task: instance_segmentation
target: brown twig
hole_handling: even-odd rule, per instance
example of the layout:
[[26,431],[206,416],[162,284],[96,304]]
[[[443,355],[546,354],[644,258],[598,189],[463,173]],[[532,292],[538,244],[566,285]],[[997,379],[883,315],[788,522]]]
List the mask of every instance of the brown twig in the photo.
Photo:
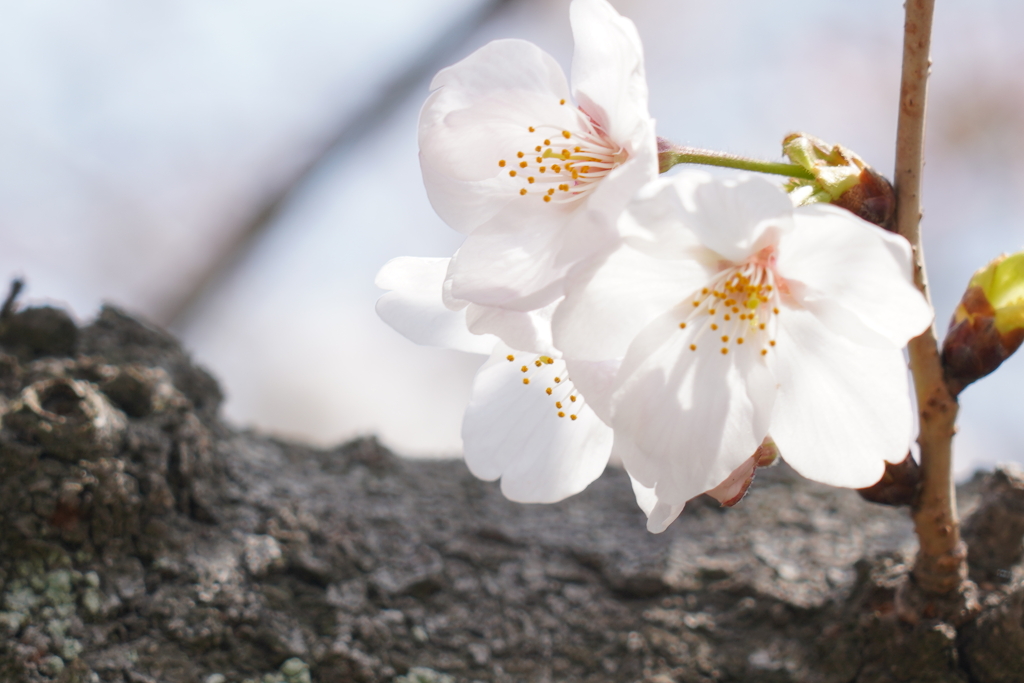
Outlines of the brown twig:
[[19,278],[15,278],[11,283],[8,295],[0,308],[0,323],[4,322],[12,316],[15,310],[16,301],[24,286],[24,281]]
[[[958,405],[945,383],[935,328],[933,324],[926,332],[909,343],[909,357],[919,406],[922,488],[913,516],[920,545],[913,578],[926,593],[945,595],[958,590],[966,575],[966,552],[960,537],[952,473],[952,444]],[[897,195],[896,230],[914,246],[914,282],[930,303],[919,225],[921,217],[920,201],[927,78],[930,65],[929,52],[934,0],[907,0],[895,170],[895,187]]]

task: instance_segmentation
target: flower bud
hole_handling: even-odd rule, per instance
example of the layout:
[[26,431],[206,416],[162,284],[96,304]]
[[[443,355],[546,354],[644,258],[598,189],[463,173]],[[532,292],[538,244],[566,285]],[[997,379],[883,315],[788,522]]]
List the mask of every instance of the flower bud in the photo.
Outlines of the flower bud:
[[954,313],[943,347],[942,356],[946,381],[955,396],[967,385],[991,373],[1024,342],[1024,251],[1010,256],[1002,255],[975,273]]
[[808,170],[815,176],[815,180],[792,179],[786,186],[798,205],[817,203],[831,203],[846,209],[861,218],[891,231],[895,212],[895,194],[889,181],[865,163],[858,155],[839,145],[830,145],[815,137],[801,133],[793,133],[783,140],[783,151],[792,162]]

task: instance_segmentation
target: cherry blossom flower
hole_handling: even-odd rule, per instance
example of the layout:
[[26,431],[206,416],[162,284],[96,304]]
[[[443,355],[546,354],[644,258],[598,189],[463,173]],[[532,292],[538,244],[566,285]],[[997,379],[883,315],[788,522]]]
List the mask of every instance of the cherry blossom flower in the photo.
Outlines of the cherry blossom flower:
[[[462,433],[466,463],[477,478],[500,481],[503,494],[517,502],[555,502],[583,490],[606,469],[612,446],[612,433],[580,391],[579,378],[588,386],[588,396],[607,403],[617,363],[568,363],[549,347],[542,352],[515,350],[490,335],[471,334],[467,326],[468,306],[455,311],[445,305],[441,294],[449,259],[401,258],[389,262],[379,273],[375,284],[390,291],[378,299],[377,310],[381,318],[395,329],[417,343],[490,355],[474,379],[471,401],[464,418]],[[550,337],[550,309],[519,314],[521,326],[518,335],[541,348]]]
[[560,297],[562,277],[575,262],[615,246],[615,221],[635,192],[658,173],[653,121],[647,112],[647,93],[641,44],[634,25],[614,11],[605,0],[573,0],[569,10],[575,43],[571,90],[556,60],[531,43],[520,40],[495,40],[437,75],[431,85],[432,92],[421,112],[419,126],[420,161],[428,196],[437,213],[453,228],[469,235],[450,265],[448,285],[452,299],[508,309],[533,310]]
[[904,459],[912,435],[912,413],[903,346],[929,326],[933,314],[911,279],[911,246],[903,239],[827,204],[794,208],[783,190],[756,176],[720,181],[692,171],[649,184],[620,222],[623,244],[600,262],[580,265],[567,282],[567,294],[552,320],[556,346],[575,359],[623,358],[609,404],[615,451],[645,497],[656,531],[691,497],[722,484],[749,459],[770,431],[783,458],[805,477],[836,486],[866,487],[880,479],[886,463]]
[[[405,257],[392,260],[379,273],[375,284],[389,291],[378,300],[377,311],[383,320],[416,343],[490,355],[477,374],[463,424],[465,459],[472,473],[483,480],[501,480],[502,491],[509,499],[521,502],[556,502],[579,492],[600,476],[608,464],[613,442],[609,402],[619,361],[579,361],[562,359],[550,344],[550,316],[554,306],[538,311],[518,314],[524,325],[518,336],[548,350],[539,352],[513,349],[492,336],[469,333],[466,306],[454,310],[443,301],[442,289],[449,260]],[[743,497],[752,480],[756,468],[775,460],[770,448],[763,447],[707,493],[728,507]],[[662,505],[653,491],[631,478],[638,504],[649,517],[648,529],[661,532],[681,513],[683,505]]]

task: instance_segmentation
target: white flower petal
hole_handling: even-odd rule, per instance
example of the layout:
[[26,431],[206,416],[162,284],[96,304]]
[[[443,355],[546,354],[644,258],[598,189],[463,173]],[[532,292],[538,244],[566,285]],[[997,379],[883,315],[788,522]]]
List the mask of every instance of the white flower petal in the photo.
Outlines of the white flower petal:
[[488,307],[470,303],[466,310],[466,325],[473,334],[486,334],[492,338],[496,336],[508,345],[519,350],[558,356],[552,343],[551,326],[551,318],[557,301],[541,309],[527,312]]
[[[474,382],[472,399],[465,416],[462,430],[467,464],[475,476],[487,480],[501,479],[501,488],[506,497],[517,502],[556,502],[581,491],[604,472],[610,453],[612,439],[611,430],[586,406],[578,410],[576,420],[570,420],[568,409],[565,417],[559,417],[555,402],[560,399],[559,386],[551,381],[554,374],[565,370],[564,362],[543,363],[540,369],[533,364],[533,358],[500,345],[478,373]],[[553,388],[553,395],[546,394],[545,388]],[[524,365],[528,368],[527,374],[519,371]],[[516,359],[511,362],[507,360],[508,354]]]
[[560,264],[557,257],[564,243],[564,233],[559,227],[570,207],[546,204],[538,200],[518,206],[515,212],[504,212],[476,230],[468,237],[453,259],[449,271],[452,297],[487,306],[502,307],[520,310],[529,310],[546,305],[562,295],[562,279],[572,263]]
[[658,176],[656,150],[652,131],[650,145],[642,146],[625,161],[610,172],[579,205],[565,227],[565,244],[559,260],[575,262],[585,259],[614,247],[620,240],[617,224],[630,202],[647,184]]
[[[674,506],[720,484],[758,448],[767,433],[776,386],[755,345],[748,344],[723,355],[712,331],[702,337],[694,325],[682,331],[678,322],[686,319],[687,309],[681,305],[650,323],[636,338],[622,363],[612,401],[615,436],[614,451],[622,457],[625,468],[645,486],[654,487],[660,500]],[[697,344],[697,352],[690,349],[690,344]]]
[[673,177],[685,215],[685,224],[696,234],[703,245],[719,254],[727,260],[736,263],[747,259],[765,247],[775,244],[783,234],[791,230],[793,208],[790,200],[782,189],[759,176],[743,175],[736,178],[707,180],[698,175],[680,174]]
[[681,513],[686,503],[670,505],[659,500],[653,488],[646,487],[630,475],[632,486],[638,505],[648,517],[647,530],[652,533],[662,533]]
[[572,359],[565,359],[566,367],[572,382],[586,399],[587,404],[605,424],[611,424],[611,397],[614,386],[615,375],[620,365],[619,360],[601,361],[584,361]]
[[922,333],[932,321],[932,311],[913,283],[911,247],[906,240],[856,217],[843,209],[819,204],[797,208],[795,212],[795,229],[781,239],[778,254],[778,271],[785,278],[800,284],[792,289],[798,304],[813,312],[832,330],[862,344],[901,348],[912,338]]
[[582,109],[613,139],[621,141],[630,137],[636,127],[650,119],[647,112],[648,92],[645,75],[642,46],[634,24],[620,15],[604,0],[574,0],[570,6],[570,16],[575,44],[572,68],[572,79],[575,96]]
[[504,178],[497,177],[480,180],[462,180],[445,173],[421,153],[420,162],[424,186],[432,207],[441,219],[450,227],[459,232],[467,234],[490,219],[516,198],[514,192],[510,191]]
[[418,344],[486,354],[491,352],[497,340],[495,336],[472,334],[467,328],[465,312],[450,311],[442,301],[441,291],[449,259],[402,257],[389,261],[378,274],[375,283],[380,288],[393,290],[378,298],[376,310],[381,319],[397,331]]
[[587,360],[622,358],[635,336],[655,318],[704,285],[709,277],[707,270],[694,260],[671,260],[655,258],[623,244],[604,260],[578,268],[569,275],[566,285],[567,296],[555,313],[552,324],[556,345],[569,357]]
[[901,350],[860,346],[831,331],[809,311],[787,310],[779,318],[777,345],[773,351],[773,371],[779,383],[771,432],[782,457],[803,476],[829,485],[862,488],[875,484],[883,474],[885,461],[900,462],[907,454],[912,438],[913,416],[905,361]]
[[[439,72],[431,84],[433,92],[421,111],[419,125],[420,162],[430,202],[443,220],[457,230],[467,232],[491,218],[507,204],[518,198],[519,183],[507,175],[518,151],[530,151],[536,144],[536,135],[530,133],[529,127],[552,126],[559,130],[574,126],[577,119],[572,107],[559,105],[569,96],[564,74],[555,60],[531,43],[520,40],[499,40],[486,45],[458,63]],[[508,162],[507,168],[498,166],[500,160]]]
[[717,267],[720,256],[705,247],[698,236],[686,224],[687,214],[683,207],[678,187],[680,176],[685,176],[691,183],[710,182],[713,178],[707,173],[687,169],[674,176],[660,177],[648,183],[639,191],[619,218],[618,229],[625,243],[655,258],[678,259],[699,259],[710,267]]

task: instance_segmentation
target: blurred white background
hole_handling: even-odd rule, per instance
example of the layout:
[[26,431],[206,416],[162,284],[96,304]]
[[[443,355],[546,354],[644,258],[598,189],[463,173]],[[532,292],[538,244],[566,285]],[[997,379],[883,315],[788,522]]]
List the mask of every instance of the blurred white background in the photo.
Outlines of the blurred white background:
[[[433,72],[499,36],[535,41],[568,67],[572,47],[566,0],[297,0],[287,3],[264,0],[53,0],[28,3],[0,0],[0,277],[26,276],[29,301],[61,301],[86,322],[106,300],[169,327],[221,381],[228,396],[225,412],[232,422],[324,444],[371,432],[405,456],[458,455],[460,418],[478,359],[453,352],[414,347],[376,319],[373,275],[384,262],[398,255],[449,256],[461,240],[432,213],[419,179],[414,123]],[[719,0],[612,0],[637,25],[645,46],[653,112],[661,135],[681,143],[776,159],[782,136],[797,129],[846,145],[891,176],[901,51],[902,3],[897,0],[849,2]],[[1024,14],[1019,0],[977,0],[937,6],[924,190],[926,250],[941,331],[972,272],[999,253],[1024,247]],[[961,476],[998,461],[1024,462],[1024,354],[963,393],[956,465]]]

